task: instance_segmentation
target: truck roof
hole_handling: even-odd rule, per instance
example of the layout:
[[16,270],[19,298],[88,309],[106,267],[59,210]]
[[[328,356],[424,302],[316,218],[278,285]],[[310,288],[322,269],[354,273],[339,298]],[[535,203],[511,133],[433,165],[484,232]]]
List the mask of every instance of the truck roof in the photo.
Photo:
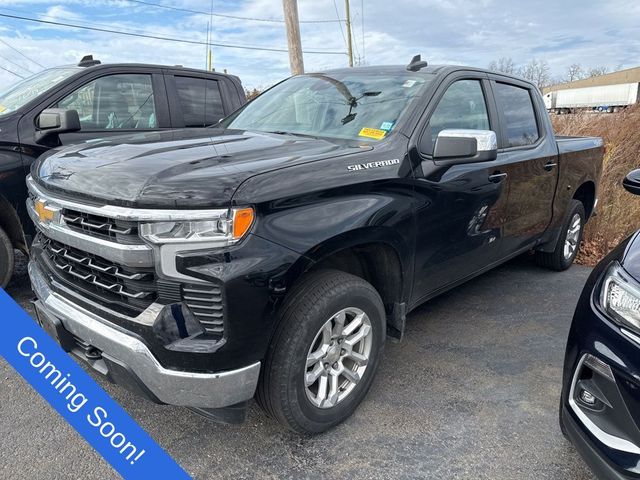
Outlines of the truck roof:
[[360,71],[364,73],[396,73],[427,74],[434,75],[441,74],[445,75],[454,72],[463,70],[468,71],[481,72],[500,76],[528,83],[532,83],[531,82],[519,76],[490,70],[489,69],[459,65],[453,65],[442,64],[438,65],[429,65],[416,71],[408,71],[406,65],[393,65],[373,66],[351,67],[327,70],[319,73],[347,73],[355,71]]
[[181,65],[168,65],[139,63],[128,63],[121,62],[117,63],[101,63],[84,66],[76,64],[69,64],[56,66],[50,68],[76,68],[79,72],[88,69],[92,69],[132,67],[149,68],[166,69],[179,70],[187,72],[196,73],[200,75],[206,74],[219,75],[238,78],[236,75],[215,71],[210,71],[189,67],[185,67]]

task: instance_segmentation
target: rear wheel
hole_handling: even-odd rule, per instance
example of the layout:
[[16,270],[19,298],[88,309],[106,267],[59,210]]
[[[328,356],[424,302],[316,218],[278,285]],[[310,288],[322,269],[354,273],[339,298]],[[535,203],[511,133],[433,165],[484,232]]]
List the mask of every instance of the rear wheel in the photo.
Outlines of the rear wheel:
[[385,337],[385,312],[380,296],[372,286],[361,278],[336,270],[323,270],[310,275],[295,288],[283,308],[277,329],[268,351],[257,390],[256,399],[265,412],[290,429],[300,433],[318,433],[326,430],[348,418],[362,401],[371,386],[383,348]]
[[13,246],[9,238],[3,229],[0,227],[0,287],[5,288],[10,281],[14,268],[14,253]]
[[580,201],[573,199],[569,206],[569,213],[564,223],[562,232],[553,252],[536,251],[536,262],[543,267],[558,271],[562,271],[568,269],[573,263],[578,253],[582,238],[586,215],[583,204]]

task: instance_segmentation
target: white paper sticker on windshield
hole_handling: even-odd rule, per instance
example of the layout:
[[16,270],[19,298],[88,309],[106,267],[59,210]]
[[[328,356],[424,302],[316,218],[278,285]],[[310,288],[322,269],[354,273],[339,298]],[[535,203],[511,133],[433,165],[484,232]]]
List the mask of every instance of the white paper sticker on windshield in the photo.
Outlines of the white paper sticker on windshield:
[[406,80],[402,85],[402,87],[406,88],[410,88],[414,86],[417,82],[416,80]]

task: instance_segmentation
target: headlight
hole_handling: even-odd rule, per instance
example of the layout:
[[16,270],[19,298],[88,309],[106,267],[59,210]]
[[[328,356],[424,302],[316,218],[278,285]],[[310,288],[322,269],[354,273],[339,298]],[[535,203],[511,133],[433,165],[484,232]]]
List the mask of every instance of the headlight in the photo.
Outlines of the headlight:
[[204,220],[188,220],[142,223],[139,228],[140,236],[150,242],[156,244],[183,243],[199,243],[203,242],[218,243],[222,246],[230,245],[240,240],[249,230],[254,220],[254,212],[252,208],[235,208],[228,210],[221,210],[217,217]]
[[628,275],[617,261],[608,270],[604,279],[601,295],[601,304],[604,309],[617,323],[630,329],[637,333],[640,333],[640,284]]

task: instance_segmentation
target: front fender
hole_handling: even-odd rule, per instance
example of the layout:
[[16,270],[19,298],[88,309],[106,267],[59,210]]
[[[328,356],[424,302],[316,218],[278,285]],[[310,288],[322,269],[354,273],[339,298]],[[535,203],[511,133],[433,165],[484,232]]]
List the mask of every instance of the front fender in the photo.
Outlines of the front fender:
[[[390,246],[398,256],[404,280],[412,278],[413,263],[412,256],[415,246],[413,206],[414,198],[412,190],[401,188],[393,189],[388,185],[371,186],[371,191],[346,195],[342,193],[324,194],[313,199],[299,199],[295,204],[290,200],[281,203],[275,202],[260,208],[254,234],[299,253],[301,256],[291,269],[288,278],[289,285],[316,263],[341,250],[369,244],[382,244]],[[411,282],[404,281],[405,291]],[[403,291],[403,297],[409,294]]]

